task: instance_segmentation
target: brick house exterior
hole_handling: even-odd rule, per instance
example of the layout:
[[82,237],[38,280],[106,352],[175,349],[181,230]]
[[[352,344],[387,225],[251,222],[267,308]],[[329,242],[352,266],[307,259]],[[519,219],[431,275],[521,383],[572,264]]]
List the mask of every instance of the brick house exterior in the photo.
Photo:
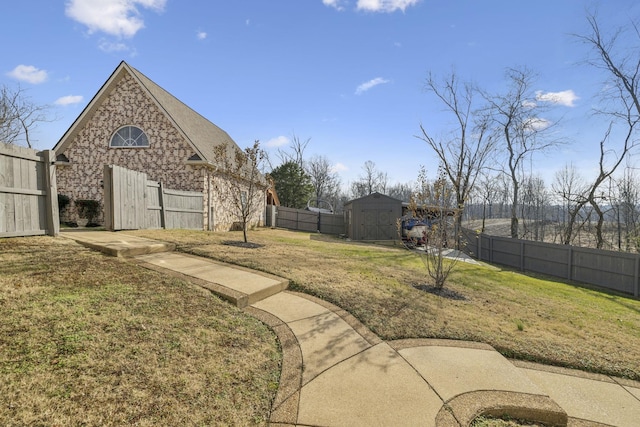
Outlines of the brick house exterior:
[[[216,157],[216,146],[226,146],[231,149],[240,149],[227,133],[190,108],[135,69],[123,60],[109,78],[53,149],[56,156],[58,193],[69,197],[70,203],[62,213],[61,221],[78,222],[78,213],[73,201],[83,199],[96,200],[103,206],[103,192],[102,185],[104,165],[115,165],[146,173],[149,179],[162,182],[165,187],[178,190],[203,192],[204,229],[218,231],[229,230],[237,220],[229,208],[224,192],[229,189],[228,180],[232,178],[221,172],[221,166]],[[257,207],[249,222],[254,225],[262,222],[266,200],[265,191],[260,191]],[[125,133],[130,129],[140,129],[146,137],[140,145],[132,137],[118,145],[120,138],[115,135]],[[105,217],[101,210],[98,223]],[[266,186],[261,181],[260,186],[266,190]]]

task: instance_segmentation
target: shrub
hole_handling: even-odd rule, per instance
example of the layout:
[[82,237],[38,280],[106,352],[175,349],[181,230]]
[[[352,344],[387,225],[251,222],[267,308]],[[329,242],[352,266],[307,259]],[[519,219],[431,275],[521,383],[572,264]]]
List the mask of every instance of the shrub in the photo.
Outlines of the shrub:
[[95,222],[99,214],[100,210],[100,202],[96,200],[86,199],[79,199],[75,201],[76,207],[79,217],[87,219],[87,226],[93,226],[97,225]]

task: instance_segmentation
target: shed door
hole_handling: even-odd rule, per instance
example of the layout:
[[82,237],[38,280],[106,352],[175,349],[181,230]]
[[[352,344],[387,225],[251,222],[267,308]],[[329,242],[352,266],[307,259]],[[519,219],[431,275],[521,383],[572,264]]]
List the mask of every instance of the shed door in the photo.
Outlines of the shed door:
[[396,238],[396,227],[394,215],[392,210],[368,209],[370,210],[363,210],[362,215],[363,221],[361,225],[361,238],[364,240],[392,240]]

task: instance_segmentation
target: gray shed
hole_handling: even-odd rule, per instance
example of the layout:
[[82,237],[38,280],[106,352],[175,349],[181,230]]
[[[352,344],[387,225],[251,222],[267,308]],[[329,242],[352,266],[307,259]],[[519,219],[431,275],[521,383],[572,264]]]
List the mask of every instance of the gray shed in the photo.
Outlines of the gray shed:
[[402,201],[376,192],[364,197],[352,200],[346,203],[344,207],[347,232],[348,237],[352,240],[367,240],[371,241],[382,240],[395,240],[400,238],[397,228],[397,221],[402,215]]

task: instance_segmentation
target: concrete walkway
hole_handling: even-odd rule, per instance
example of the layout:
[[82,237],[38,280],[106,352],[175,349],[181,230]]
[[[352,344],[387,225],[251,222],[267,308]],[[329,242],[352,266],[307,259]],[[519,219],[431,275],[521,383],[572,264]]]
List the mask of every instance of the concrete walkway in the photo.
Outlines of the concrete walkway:
[[279,278],[193,256],[170,252],[159,252],[159,242],[119,233],[91,232],[62,232],[63,236],[115,256],[134,256],[134,260],[149,268],[184,277],[222,296],[269,325],[277,333],[283,349],[283,364],[280,384],[271,415],[271,424],[278,426],[456,426],[466,426],[479,414],[507,415],[555,425],[636,427],[640,425],[640,383],[578,371],[508,360],[488,345],[467,342],[440,340],[405,340],[384,342],[368,330],[346,311],[313,297],[285,290],[287,282]]

